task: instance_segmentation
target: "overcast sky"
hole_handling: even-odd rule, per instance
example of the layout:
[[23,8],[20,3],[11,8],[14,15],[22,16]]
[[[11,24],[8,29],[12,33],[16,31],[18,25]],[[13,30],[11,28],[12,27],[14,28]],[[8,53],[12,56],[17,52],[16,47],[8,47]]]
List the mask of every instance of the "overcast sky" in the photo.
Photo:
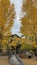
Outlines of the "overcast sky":
[[16,15],[16,17],[14,21],[14,25],[12,29],[12,33],[15,34],[21,34],[19,33],[21,24],[19,18],[20,20],[21,8],[22,4],[22,0],[10,0],[11,4],[14,3],[15,7]]

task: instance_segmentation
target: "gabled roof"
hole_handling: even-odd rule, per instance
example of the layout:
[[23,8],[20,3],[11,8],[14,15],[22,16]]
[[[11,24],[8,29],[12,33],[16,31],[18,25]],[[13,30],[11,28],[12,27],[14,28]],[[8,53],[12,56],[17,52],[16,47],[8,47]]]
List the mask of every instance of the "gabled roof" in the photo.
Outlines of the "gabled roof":
[[22,38],[16,34],[9,36],[13,38],[16,36],[18,38]]

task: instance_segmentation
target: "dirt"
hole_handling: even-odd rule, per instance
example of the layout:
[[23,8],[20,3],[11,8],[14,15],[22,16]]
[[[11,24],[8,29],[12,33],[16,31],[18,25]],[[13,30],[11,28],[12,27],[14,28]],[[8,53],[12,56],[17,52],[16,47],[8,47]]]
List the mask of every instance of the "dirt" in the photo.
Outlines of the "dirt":
[[37,65],[37,61],[35,56],[34,58],[29,58],[31,59],[26,58],[22,59],[25,64],[26,65]]
[[[22,61],[23,61],[25,65],[37,65],[37,62],[35,57],[30,59],[26,58],[22,59]],[[10,65],[8,59],[8,57],[6,56],[0,56],[0,65]]]
[[6,56],[0,56],[0,65],[10,65],[8,59],[8,57]]

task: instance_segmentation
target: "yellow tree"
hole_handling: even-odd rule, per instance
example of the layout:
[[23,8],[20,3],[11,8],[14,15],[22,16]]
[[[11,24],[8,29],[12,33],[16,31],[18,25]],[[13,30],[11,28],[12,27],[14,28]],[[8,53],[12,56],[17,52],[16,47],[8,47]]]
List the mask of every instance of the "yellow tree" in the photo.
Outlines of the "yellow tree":
[[[23,4],[22,9],[23,12],[27,14],[23,16],[21,20],[22,21],[21,24],[22,22],[21,32],[25,35],[29,37],[33,37],[33,41],[34,39],[36,43],[36,48],[37,46],[37,0],[32,1],[34,0],[25,0],[27,1],[23,0]],[[37,53],[37,50],[36,51]]]
[[11,5],[10,0],[1,0],[0,3],[0,39],[1,37],[1,33],[3,35],[7,34],[5,35],[10,35],[11,31],[10,33],[11,30],[11,26],[12,27],[15,16],[15,11],[14,4]]
[[[3,43],[2,45],[4,44],[5,45],[4,43],[7,43],[9,42],[7,42],[8,38],[9,37],[6,37],[11,35],[11,27],[12,27],[15,16],[15,9],[14,4],[12,4],[11,5],[10,0],[0,0],[0,52],[1,50],[2,47],[1,48],[1,43]],[[7,36],[4,36],[5,35]],[[5,46],[4,45],[4,47],[5,47]]]

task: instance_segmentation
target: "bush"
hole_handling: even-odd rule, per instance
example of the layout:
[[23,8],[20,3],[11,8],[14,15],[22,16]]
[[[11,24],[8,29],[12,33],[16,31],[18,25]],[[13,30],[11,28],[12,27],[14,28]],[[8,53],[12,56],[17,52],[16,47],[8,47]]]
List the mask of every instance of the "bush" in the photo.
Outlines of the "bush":
[[24,43],[21,48],[22,50],[27,49],[32,49],[33,48],[32,44],[28,44]]

